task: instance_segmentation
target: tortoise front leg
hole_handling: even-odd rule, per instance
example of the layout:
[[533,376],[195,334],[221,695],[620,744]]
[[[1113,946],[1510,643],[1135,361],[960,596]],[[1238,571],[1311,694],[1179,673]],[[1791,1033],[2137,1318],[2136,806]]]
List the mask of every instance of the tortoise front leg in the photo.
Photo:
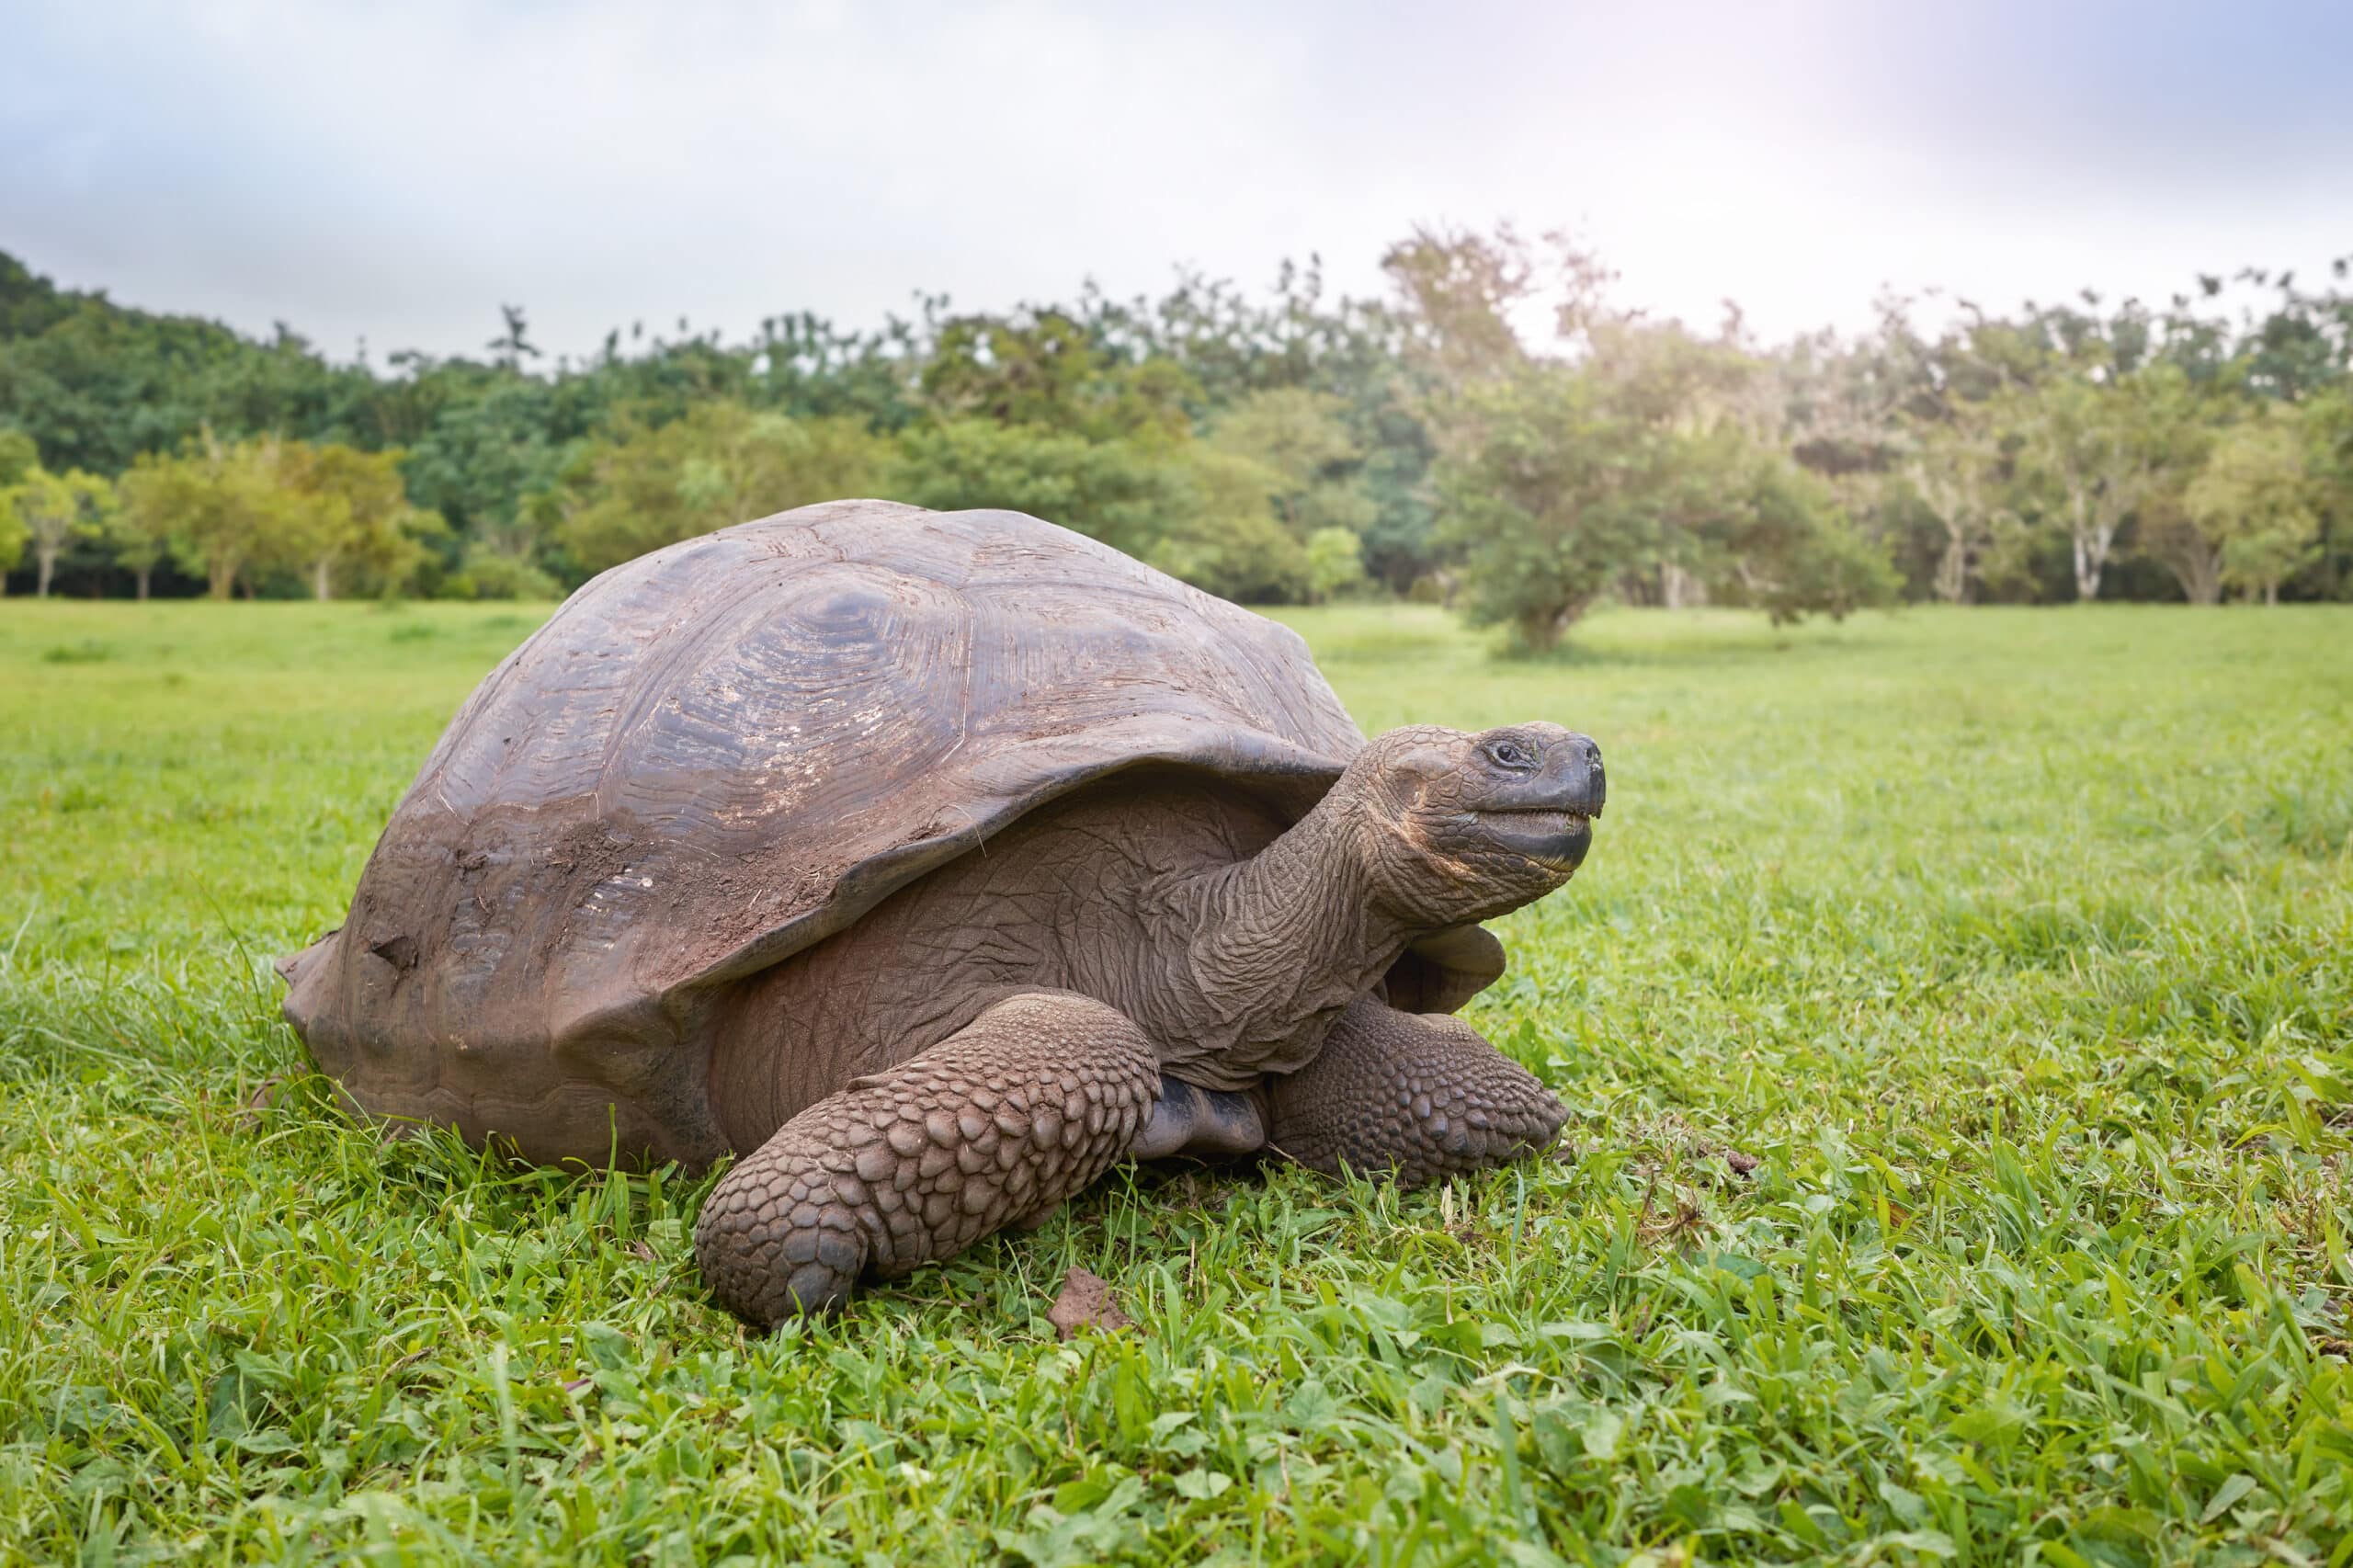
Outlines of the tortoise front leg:
[[1503,1165],[1549,1147],[1567,1117],[1565,1109],[1535,1077],[1453,1016],[1401,1013],[1368,997],[1350,1006],[1308,1066],[1267,1081],[1269,1148],[1321,1172],[1390,1175],[1404,1187],[1419,1186],[1450,1175]]
[[926,1261],[949,1257],[1004,1226],[1037,1221],[1096,1179],[1129,1147],[1150,1114],[1161,1083],[1154,1049],[1124,1014],[1091,999],[1065,993],[1026,993],[995,1004],[957,1034],[889,1071],[861,1078],[795,1117],[718,1183],[697,1221],[696,1254],[707,1285],[722,1306],[760,1325],[841,1306],[862,1278],[899,1278]]

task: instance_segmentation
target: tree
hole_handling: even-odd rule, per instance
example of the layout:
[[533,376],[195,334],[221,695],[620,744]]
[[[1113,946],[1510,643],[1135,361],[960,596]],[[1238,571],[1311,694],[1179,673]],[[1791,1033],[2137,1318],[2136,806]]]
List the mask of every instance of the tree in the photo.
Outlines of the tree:
[[[2155,480],[2144,493],[2133,518],[2133,543],[2137,554],[2164,567],[2179,585],[2186,601],[2194,607],[2219,604],[2223,587],[2222,538],[2192,513],[2188,493],[2211,459],[2228,414],[2217,397],[2199,420],[2183,420],[2171,436]],[[2260,416],[2261,404],[2247,404],[2237,411],[2241,417]]]
[[511,371],[519,371],[524,359],[540,358],[542,350],[529,341],[526,312],[522,306],[501,303],[499,307],[502,318],[502,331],[483,347],[496,358],[498,363]]
[[6,488],[20,482],[39,462],[39,449],[33,438],[22,431],[0,427],[0,488]]
[[1097,441],[1038,426],[1005,426],[983,419],[960,419],[906,432],[886,480],[886,492],[895,499],[938,509],[1000,507],[1028,512],[1148,559],[1177,502],[1170,466],[1165,458],[1124,439]]
[[1432,485],[1438,503],[1434,541],[1462,567],[1467,612],[1475,623],[1509,625],[1521,646],[1549,649],[1575,619],[1620,580],[1660,561],[1658,434],[1609,392],[1590,340],[1596,275],[1563,244],[1568,282],[1555,322],[1574,358],[1537,356],[1522,342],[1512,318],[1538,292],[1540,267],[1530,248],[1506,227],[1493,234],[1422,229],[1382,257],[1405,325],[1405,353],[1425,388],[1416,407],[1433,437]]
[[282,443],[272,437],[233,443],[208,435],[191,439],[178,456],[142,455],[122,481],[124,506],[135,515],[134,527],[165,539],[173,558],[188,570],[205,578],[210,597],[225,601],[255,563],[286,554],[302,526],[301,497],[287,484],[281,467]]
[[983,419],[1004,425],[1048,427],[1097,439],[1176,440],[1190,433],[1186,406],[1200,391],[1180,364],[1165,358],[1138,358],[1108,342],[1107,323],[1056,310],[1025,310],[1007,316],[963,315],[938,323],[920,380],[922,393],[934,410],[946,420]]
[[1883,543],[1864,537],[1841,507],[1828,482],[1782,454],[1751,445],[1730,454],[1730,472],[1710,489],[1714,498],[1699,528],[1719,565],[1709,585],[1721,599],[1764,608],[1775,625],[1796,621],[1808,612],[1828,613],[1835,620],[1863,608],[1891,603],[1899,583]]
[[683,539],[801,506],[872,492],[882,471],[887,447],[854,421],[834,418],[801,420],[722,403],[706,404],[659,428],[626,428],[615,437],[588,446],[574,460],[556,495],[556,539],[582,568],[595,572]]
[[341,423],[369,390],[370,375],[358,367],[334,367],[291,332],[257,341],[214,323],[128,309],[97,294],[62,290],[0,254],[0,421],[33,437],[52,472],[79,469],[110,477],[119,475],[140,451],[170,449],[207,427],[235,435],[271,427],[301,434]]
[[1522,645],[1545,649],[1608,592],[1658,581],[1668,565],[1708,585],[1712,593],[1767,608],[1778,622],[1817,609],[1836,615],[1892,598],[1896,582],[1883,548],[1862,538],[1825,483],[1756,437],[1732,412],[1708,407],[1724,384],[1689,341],[1680,347],[1654,340],[1639,350],[1608,347],[1584,364],[1537,361],[1511,374],[1470,384],[1438,408],[1440,535],[1461,556],[1472,620],[1510,625]]
[[167,542],[162,528],[165,520],[154,516],[149,509],[130,504],[132,491],[128,475],[120,489],[125,503],[118,507],[108,522],[105,541],[115,563],[133,574],[135,599],[142,603],[150,598],[153,573],[167,552]]
[[2123,376],[2064,375],[2029,391],[2014,389],[1999,403],[2020,444],[2019,465],[2026,483],[2047,491],[2069,536],[2078,602],[2095,601],[2121,527],[2160,486],[2182,414],[2185,382],[2174,367],[2157,367]]
[[1154,566],[1206,591],[1239,602],[1296,602],[1309,591],[1310,563],[1305,551],[1275,517],[1267,499],[1278,479],[1262,466],[1225,451],[1188,443],[1159,460],[1157,503],[1137,516],[1136,524],[1149,530],[1148,541],[1136,552]]
[[1268,497],[1277,518],[1296,538],[1304,540],[1322,529],[1339,528],[1355,536],[1373,519],[1374,506],[1353,480],[1365,455],[1341,419],[1343,405],[1338,398],[1302,388],[1282,387],[1250,393],[1216,423],[1209,440],[1216,449],[1256,463],[1277,481]]
[[1927,510],[1943,530],[1944,543],[1931,584],[1936,597],[1949,604],[1963,603],[2006,524],[2014,520],[2000,501],[2002,454],[1984,405],[1961,405],[1948,418],[1921,427],[1904,462],[1904,472]]
[[[1158,300],[1123,306],[1094,301],[1105,319],[1100,335],[1179,365],[1199,390],[1199,413],[1212,445],[1255,396],[1297,392],[1320,399],[1358,456],[1349,465],[1318,477],[1342,483],[1317,492],[1315,504],[1335,501],[1347,509],[1320,519],[1358,528],[1370,570],[1400,593],[1437,565],[1427,472],[1434,454],[1428,429],[1417,411],[1428,368],[1408,350],[1417,324],[1388,302],[1325,297],[1321,263],[1312,256],[1305,265],[1282,264],[1269,299],[1256,301],[1227,281],[1181,272],[1176,287]],[[1239,455],[1263,460],[1271,454],[1256,445],[1233,445]],[[1293,519],[1299,538],[1319,524]]]
[[2136,545],[2139,554],[2163,566],[2180,586],[2185,601],[2193,607],[2219,605],[2223,588],[2222,548],[2187,507],[2187,484],[2167,487],[2146,497],[2136,516]]
[[[953,314],[940,296],[872,331],[845,331],[804,312],[770,316],[747,338],[624,327],[582,359],[542,354],[517,306],[473,358],[413,354],[334,365],[290,327],[256,336],[63,289],[0,255],[0,427],[51,471],[121,477],[142,454],[187,454],[191,441],[398,450],[410,520],[377,537],[392,553],[328,552],[293,537],[333,520],[312,510],[232,574],[250,589],[297,575],[338,595],[414,583],[435,591],[550,595],[593,565],[559,537],[595,497],[594,467],[618,449],[713,407],[873,433],[881,468],[940,496],[1031,497],[1032,506],[1244,597],[1308,594],[1305,541],[1321,528],[1351,528],[1371,576],[1400,593],[1426,577],[1463,584],[1464,525],[1437,518],[1442,448],[1459,484],[1481,439],[1471,389],[1550,366],[1594,378],[1592,416],[1628,449],[1618,477],[1644,474],[1655,535],[1600,591],[1669,604],[1703,588],[1750,603],[1765,585],[1813,582],[1778,560],[1742,573],[1728,540],[1775,540],[1746,452],[1783,452],[1830,484],[1840,527],[1888,544],[1917,596],[2143,597],[2166,565],[2192,598],[2222,591],[2221,550],[2183,509],[2187,486],[2213,435],[2257,405],[2303,410],[2321,548],[2272,589],[2283,597],[2353,595],[2353,256],[2318,280],[2254,270],[2199,280],[2163,310],[2092,296],[1997,312],[1949,299],[1940,331],[1915,325],[1913,300],[1883,296],[1875,326],[1852,338],[1817,333],[1769,352],[1743,335],[1735,311],[1711,335],[1612,306],[1605,268],[1572,242],[1439,228],[1419,230],[1385,252],[1383,298],[1332,297],[1312,258],[1261,292],[1186,272],[1159,297],[1113,300],[1089,285],[1068,302]],[[108,560],[143,585],[166,545],[127,513],[99,543],[77,534],[52,564],[51,592],[109,584]],[[672,485],[645,540],[704,526]],[[610,514],[606,560],[641,523]],[[0,523],[0,555],[27,550],[14,517]],[[1238,493],[1253,473],[1267,487],[1257,501]]]
[[[38,463],[38,450],[31,437],[18,431],[0,428],[0,493],[4,493],[22,481],[25,475]],[[21,559],[28,531],[11,508],[0,507],[0,589],[5,589],[5,577]]]
[[1367,585],[1360,538],[1348,528],[1334,526],[1317,528],[1306,539],[1305,553],[1310,599],[1314,602],[1322,602],[1358,591]]
[[1784,426],[1776,387],[1742,342],[1736,317],[1713,339],[1608,307],[1600,293],[1606,276],[1587,255],[1554,236],[1556,353],[1530,352],[1512,331],[1512,313],[1534,293],[1535,255],[1505,232],[1493,240],[1423,235],[1388,261],[1416,323],[1415,340],[1435,386],[1422,406],[1436,444],[1440,540],[1460,559],[1472,619],[1509,625],[1520,644],[1545,649],[1607,593],[1678,598],[1681,585],[1698,581],[1786,619],[1815,608],[1838,613],[1891,597],[1894,579],[1881,551],[1861,540],[1823,481],[1801,472],[1778,448]]
[[1281,488],[1281,477],[1248,459],[1193,441],[1091,440],[1040,428],[966,419],[907,432],[888,481],[888,494],[905,502],[937,508],[998,507],[1024,511],[1102,540],[1204,590],[1240,601],[1296,600],[1307,590],[1304,550],[1276,519],[1268,498]]
[[280,451],[280,478],[295,497],[287,530],[277,544],[280,560],[304,575],[316,600],[332,598],[337,574],[363,578],[380,591],[403,591],[426,556],[423,540],[446,531],[438,517],[409,506],[399,468],[405,454],[397,449],[367,453],[339,443],[287,443]]
[[1432,382],[1442,388],[1456,388],[1513,370],[1529,358],[1512,321],[1513,312],[1536,293],[1538,267],[1529,248],[1507,225],[1491,236],[1465,231],[1424,226],[1384,254],[1381,265],[1399,300],[1408,328],[1408,351]]
[[437,590],[437,597],[460,599],[553,601],[564,597],[563,586],[553,575],[535,565],[478,541],[466,549],[456,571],[442,580]]
[[1545,650],[1620,579],[1659,559],[1658,496],[1666,474],[1657,442],[1606,406],[1597,380],[1562,364],[1536,364],[1506,375],[1467,384],[1448,404],[1442,420],[1450,430],[1433,474],[1439,497],[1439,538],[1462,560],[1468,611],[1474,623],[1508,625],[1522,646]]
[[2304,436],[2291,409],[2253,417],[2225,432],[2186,493],[2183,504],[2190,520],[2214,551],[2222,584],[2241,587],[2251,602],[2259,593],[2266,604],[2277,604],[2280,582],[2317,556],[2321,530],[2314,485],[2307,471]]
[[48,597],[57,561],[73,540],[100,538],[117,504],[114,487],[105,479],[76,469],[58,475],[36,464],[0,493],[0,513],[13,517],[18,539],[28,540],[36,561],[37,597]]
[[561,478],[574,441],[585,442],[592,421],[585,413],[566,413],[560,392],[527,376],[484,371],[479,367],[442,367],[422,372],[439,385],[430,398],[422,433],[411,445],[401,468],[412,504],[443,517],[472,549],[500,555],[522,567],[532,567],[540,553],[541,535],[555,515],[545,500]]
[[2313,574],[2313,588],[2323,596],[2344,597],[2353,586],[2353,385],[2340,385],[2299,404],[2307,438],[2307,470],[2314,487],[2316,504],[2322,517],[2324,537],[2320,562]]

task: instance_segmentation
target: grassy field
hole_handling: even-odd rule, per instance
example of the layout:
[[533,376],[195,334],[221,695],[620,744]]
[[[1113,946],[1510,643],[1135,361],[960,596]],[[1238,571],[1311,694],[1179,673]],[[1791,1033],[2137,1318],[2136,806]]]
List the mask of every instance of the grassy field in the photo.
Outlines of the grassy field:
[[[1119,1175],[1035,1235],[993,1242],[824,1324],[755,1341],[701,1299],[686,1242],[702,1183],[501,1169],[441,1139],[385,1145],[332,1113],[278,1014],[268,960],[335,922],[380,824],[463,693],[538,618],[501,607],[33,606],[9,600],[0,625],[0,1561],[1038,1562],[2043,1561],[2054,1563],[2353,1560],[2353,610],[1922,611],[1780,632],[1736,614],[1605,616],[1554,660],[1499,663],[1434,611],[1341,609],[1292,616],[1364,726],[1556,718],[1603,742],[1613,788],[1593,857],[1571,889],[1502,925],[1515,967],[1471,1013],[1574,1107],[1566,1157],[1411,1197],[1280,1171]],[[1108,1278],[1138,1328],[1058,1344],[1043,1312],[1071,1264]]]

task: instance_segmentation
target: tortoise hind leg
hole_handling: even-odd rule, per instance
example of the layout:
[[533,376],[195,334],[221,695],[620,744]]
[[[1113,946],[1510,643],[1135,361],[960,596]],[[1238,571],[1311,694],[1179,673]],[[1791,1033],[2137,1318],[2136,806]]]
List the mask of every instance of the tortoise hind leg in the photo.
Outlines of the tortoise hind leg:
[[894,1068],[859,1079],[795,1117],[727,1174],[706,1201],[696,1228],[696,1255],[707,1284],[722,1305],[759,1324],[841,1306],[862,1278],[902,1278],[925,1262],[950,1256],[1000,1228],[1040,1219],[1099,1176],[1131,1143],[1150,1115],[1161,1082],[1154,1049],[1126,1016],[1095,1000],[1065,993],[1026,993],[995,1004],[962,1030]]
[[1385,1174],[1409,1187],[1464,1172],[1501,1165],[1550,1146],[1566,1118],[1565,1108],[1536,1078],[1456,1017],[1400,1012],[1369,997],[1351,1005],[1313,1061],[1295,1073],[1267,1080],[1269,1148],[1327,1175],[1344,1166],[1363,1174]]

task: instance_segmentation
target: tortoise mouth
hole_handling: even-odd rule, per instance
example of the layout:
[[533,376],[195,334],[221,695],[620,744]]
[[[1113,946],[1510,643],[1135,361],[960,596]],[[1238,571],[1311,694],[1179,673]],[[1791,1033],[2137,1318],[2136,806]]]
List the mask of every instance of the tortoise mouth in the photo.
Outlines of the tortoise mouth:
[[1561,806],[1492,809],[1475,813],[1489,837],[1507,850],[1552,869],[1574,873],[1591,846],[1594,819],[1599,814],[1599,807]]

